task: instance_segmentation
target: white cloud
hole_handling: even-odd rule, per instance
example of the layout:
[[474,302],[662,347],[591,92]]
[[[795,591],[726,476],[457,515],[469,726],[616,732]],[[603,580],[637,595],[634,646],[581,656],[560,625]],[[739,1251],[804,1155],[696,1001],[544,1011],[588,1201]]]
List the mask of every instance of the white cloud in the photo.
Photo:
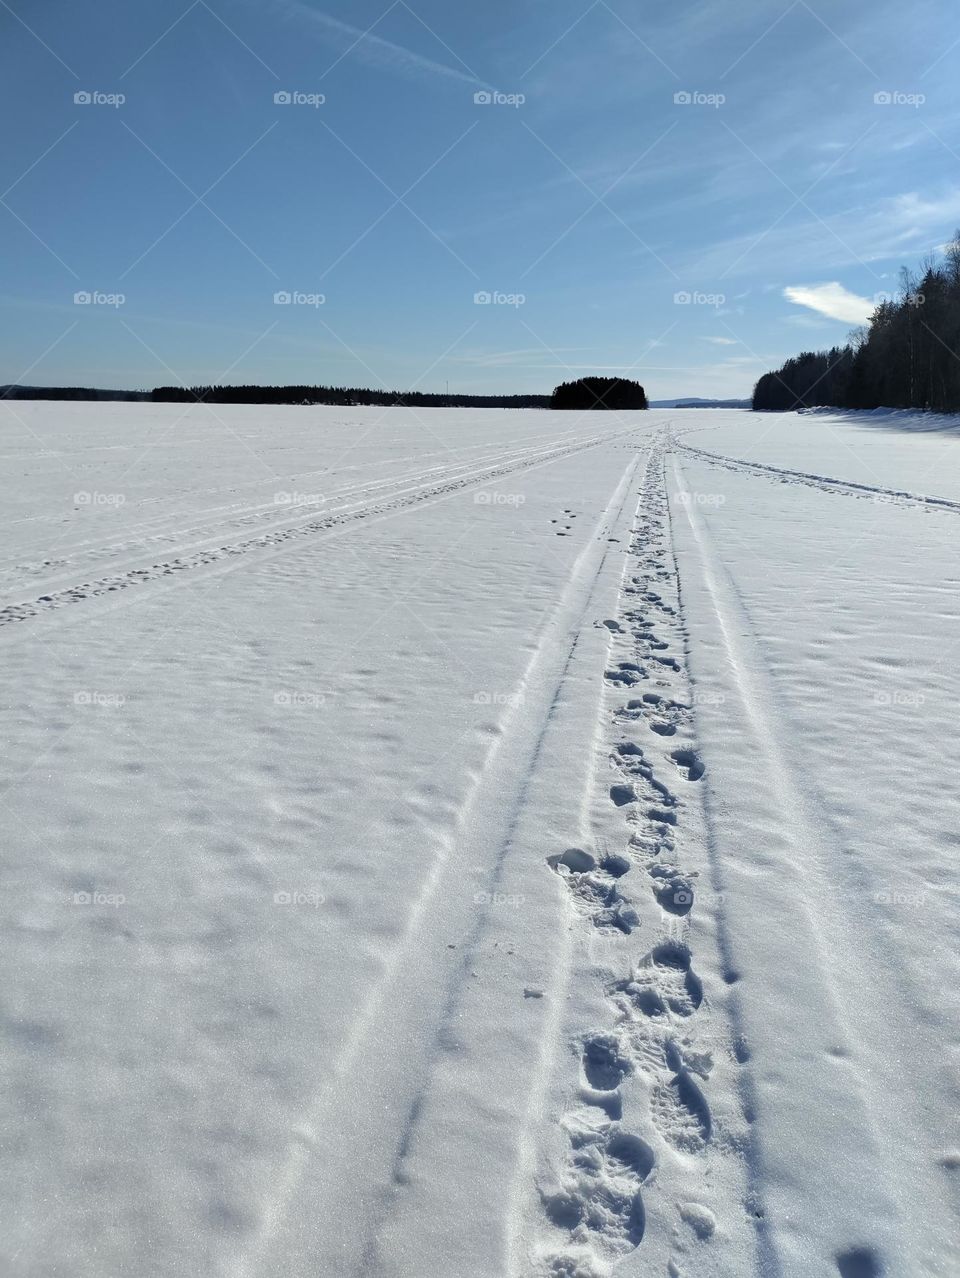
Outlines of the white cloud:
[[874,303],[853,293],[836,281],[816,286],[789,286],[784,289],[784,295],[789,301],[815,311],[832,319],[855,324],[865,323],[876,308]]
[[702,336],[701,340],[714,344],[724,346],[729,346],[736,345],[739,343],[734,339],[718,336]]

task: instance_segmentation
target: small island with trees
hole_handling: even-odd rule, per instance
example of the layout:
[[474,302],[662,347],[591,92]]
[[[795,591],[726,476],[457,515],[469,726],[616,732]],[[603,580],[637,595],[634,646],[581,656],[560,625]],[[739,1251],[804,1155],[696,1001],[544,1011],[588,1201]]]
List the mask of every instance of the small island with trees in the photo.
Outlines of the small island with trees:
[[558,385],[554,390],[550,400],[550,408],[555,409],[628,411],[648,409],[648,403],[644,389],[638,382],[626,379],[589,376]]

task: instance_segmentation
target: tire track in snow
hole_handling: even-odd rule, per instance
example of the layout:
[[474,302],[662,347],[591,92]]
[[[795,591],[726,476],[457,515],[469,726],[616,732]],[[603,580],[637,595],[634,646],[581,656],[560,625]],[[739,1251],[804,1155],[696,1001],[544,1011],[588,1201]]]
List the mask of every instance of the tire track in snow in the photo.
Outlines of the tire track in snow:
[[[355,1018],[339,1056],[291,1137],[287,1158],[271,1186],[259,1230],[233,1268],[236,1278],[252,1278],[266,1272],[294,1272],[310,1250],[309,1231],[312,1212],[321,1211],[337,1219],[354,1205],[358,1189],[380,1201],[364,1234],[353,1233],[337,1263],[340,1274],[374,1273],[379,1235],[397,1209],[396,1190],[406,1182],[405,1163],[427,1117],[434,1073],[447,1057],[450,1025],[459,1025],[458,1006],[471,986],[471,966],[488,921],[462,889],[463,865],[486,862],[485,896],[495,899],[517,816],[523,807],[529,781],[576,646],[594,586],[611,548],[603,534],[625,505],[634,466],[629,466],[576,563],[557,605],[543,626],[516,695],[461,806],[456,827],[439,848],[400,939]],[[320,1146],[334,1105],[349,1114],[350,1139],[361,1157],[352,1171],[324,1166]],[[465,937],[458,950],[443,951],[443,967],[428,984],[431,997],[411,1003],[409,993],[422,985],[431,947],[423,941],[439,932]],[[384,1126],[391,1099],[403,1093],[404,1126],[397,1130]],[[381,1056],[386,1024],[407,1044],[406,1054]],[[357,1062],[378,1059],[376,1072],[357,1069]],[[415,1228],[421,1236],[427,1223],[418,1215]]]
[[914,506],[919,508],[960,513],[960,503],[948,499],[873,486],[734,458],[694,447],[674,440],[674,448],[710,464],[736,472],[750,474],[789,484],[800,484],[827,492],[887,503]]
[[[22,588],[24,577],[50,577],[52,570],[60,570],[60,576],[81,572],[77,559],[91,564],[125,553],[129,556],[146,554],[156,547],[179,547],[181,552],[228,538],[234,530],[290,524],[291,507],[272,499],[245,506],[230,504],[193,511],[164,511],[126,528],[124,538],[104,544],[100,538],[71,540],[66,556],[52,560],[50,546],[42,559],[0,563],[0,581],[11,578]],[[421,468],[359,483],[345,483],[315,505],[337,510],[344,502],[369,501],[375,496],[395,497],[408,490],[403,485],[450,480],[462,471],[465,477],[477,472],[478,465],[501,465],[542,453],[542,449],[529,445],[508,449],[491,457],[437,465],[422,469],[424,457],[418,459]],[[277,477],[269,483],[275,491],[288,481],[296,488],[327,472],[323,470]],[[268,481],[257,479],[254,484],[263,489]],[[560,435],[553,446],[568,442]],[[50,521],[54,523],[54,516],[42,516]],[[60,535],[69,536],[69,529]]]
[[28,620],[38,615],[76,603],[245,555],[251,552],[275,550],[292,541],[321,535],[356,522],[401,513],[426,502],[441,500],[464,489],[549,463],[634,433],[635,428],[611,435],[595,436],[575,445],[539,451],[532,456],[504,464],[488,463],[475,471],[449,479],[441,478],[374,502],[363,501],[319,517],[304,516],[298,521],[251,538],[177,556],[153,564],[47,592],[31,600],[0,608],[0,627]]
[[[711,618],[709,657],[702,638],[700,660],[725,669],[722,711],[731,750],[755,761],[750,813],[742,826],[735,813],[724,810],[724,822],[746,846],[741,855],[728,848],[722,863],[715,844],[713,799],[706,805],[717,887],[723,895],[722,930],[763,983],[751,993],[759,1003],[763,1032],[785,1053],[804,1051],[807,1067],[786,1095],[776,1059],[760,1061],[746,1036],[738,1034],[736,1050],[745,1068],[744,1093],[756,1131],[750,1158],[764,1274],[811,1272],[820,1261],[825,1224],[829,1226],[837,1272],[877,1276],[905,1262],[898,1254],[902,1228],[891,1188],[894,1180],[884,1160],[869,1089],[854,1070],[845,1070],[836,1063],[852,1057],[843,998],[865,982],[847,938],[837,945],[832,936],[840,931],[822,904],[831,900],[831,885],[821,879],[828,860],[820,846],[820,820],[777,737],[773,689],[736,585],[686,487],[681,465],[673,460],[673,478],[691,532]],[[836,1215],[828,1223],[804,1221],[802,1186],[836,1179],[836,1191],[828,1196]],[[835,1157],[825,1160],[805,1134],[818,1113],[830,1114]],[[738,993],[742,978],[739,965],[729,961],[725,980],[734,985],[735,1029],[747,1021],[747,1007]],[[881,1233],[863,1246],[861,1217],[883,1222]],[[746,888],[747,915],[739,912],[734,882]],[[770,923],[783,917],[790,920],[786,930]],[[849,1194],[851,1177],[856,1176],[857,1193]],[[778,1095],[778,1107],[770,1106],[770,1094]],[[853,1257],[859,1268],[845,1267]]]

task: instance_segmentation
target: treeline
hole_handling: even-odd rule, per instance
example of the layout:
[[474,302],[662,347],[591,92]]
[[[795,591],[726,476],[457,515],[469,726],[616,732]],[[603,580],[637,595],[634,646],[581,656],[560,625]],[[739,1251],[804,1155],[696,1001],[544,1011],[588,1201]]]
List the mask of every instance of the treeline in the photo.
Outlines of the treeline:
[[0,399],[33,399],[71,401],[150,401],[151,391],[129,391],[74,387],[35,387],[12,385],[0,386]]
[[229,404],[263,404],[363,406],[547,408],[550,401],[547,395],[479,395],[386,391],[352,387],[298,386],[269,387],[249,385],[245,386],[230,386],[158,387],[151,393],[154,402],[203,402]]
[[0,386],[0,398],[56,400],[83,400],[148,401],[160,403],[193,403],[299,405],[441,407],[540,408],[623,411],[648,408],[645,391],[637,382],[620,378],[586,377],[557,386],[551,395],[489,395],[386,391],[355,387],[228,385],[164,386],[148,391],[125,391],[78,388]]
[[793,410],[804,407],[831,406],[857,409],[908,408],[941,412],[960,412],[960,230],[939,258],[926,261],[917,274],[902,270],[899,296],[880,302],[865,328],[853,332],[847,345],[820,352],[806,352],[786,362],[778,371],[763,375],[755,387],[752,406],[756,410]]
[[627,379],[590,376],[558,385],[554,390],[548,405],[554,409],[629,411],[646,409],[648,404],[644,389],[638,382]]
[[550,395],[477,395],[387,391],[319,386],[229,386],[159,387],[149,391],[129,391],[86,388],[35,387],[8,385],[0,387],[0,398],[46,400],[164,402],[187,403],[191,402],[307,405],[312,404],[348,406],[470,407],[545,408],[550,405]]

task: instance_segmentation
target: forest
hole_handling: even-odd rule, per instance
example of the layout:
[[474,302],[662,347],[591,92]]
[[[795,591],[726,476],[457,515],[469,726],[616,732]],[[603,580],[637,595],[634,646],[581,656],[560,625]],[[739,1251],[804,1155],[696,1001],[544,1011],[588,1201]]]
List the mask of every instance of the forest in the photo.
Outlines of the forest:
[[225,403],[366,406],[535,408],[548,406],[549,397],[544,395],[481,395],[383,390],[374,390],[365,388],[297,385],[280,387],[253,385],[236,386],[206,385],[187,388],[170,386],[153,389],[152,398],[155,402],[193,402]]
[[960,230],[938,257],[928,258],[915,273],[903,268],[898,295],[880,302],[866,326],[853,332],[845,345],[818,352],[804,352],[788,360],[780,369],[763,375],[754,387],[753,410],[789,410],[817,406],[868,409],[883,407],[954,413],[960,410]]

